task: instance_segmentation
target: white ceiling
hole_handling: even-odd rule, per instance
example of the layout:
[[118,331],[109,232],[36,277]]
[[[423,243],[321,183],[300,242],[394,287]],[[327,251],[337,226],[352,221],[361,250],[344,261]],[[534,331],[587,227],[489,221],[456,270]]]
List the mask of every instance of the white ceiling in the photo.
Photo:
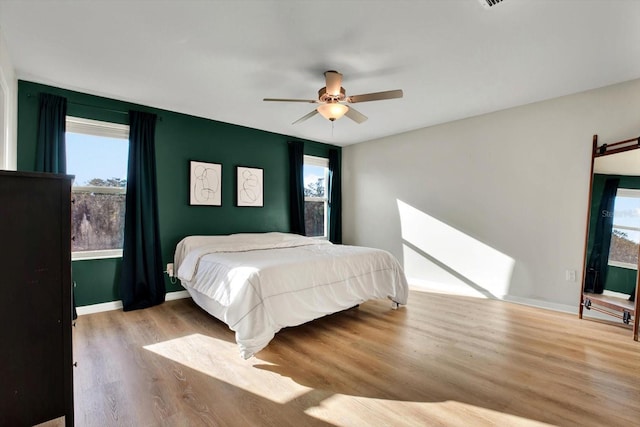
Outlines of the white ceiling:
[[[640,77],[640,0],[505,0],[487,11],[477,0],[296,1],[94,0],[0,1],[0,29],[19,78],[316,141],[345,145],[595,88]],[[349,95],[402,88],[405,98],[354,105],[370,119],[359,125],[345,117],[332,124],[318,115],[295,126],[290,123],[314,109],[312,104],[262,102],[263,97],[311,99],[324,84],[323,72],[332,68],[344,74],[343,85]]]

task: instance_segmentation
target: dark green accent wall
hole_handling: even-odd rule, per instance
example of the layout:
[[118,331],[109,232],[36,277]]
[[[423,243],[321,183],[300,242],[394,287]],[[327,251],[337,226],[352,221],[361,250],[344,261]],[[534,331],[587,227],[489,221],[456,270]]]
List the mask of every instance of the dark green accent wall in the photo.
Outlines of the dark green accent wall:
[[[121,266],[121,258],[110,258],[106,259],[84,260],[72,262],[72,276],[75,284],[74,293],[77,305],[87,305],[119,300],[119,284],[118,280],[120,276]],[[175,290],[172,287],[167,289]]]
[[[77,117],[128,124],[127,110],[133,109],[157,114],[159,118],[156,128],[156,157],[161,245],[164,264],[172,262],[176,244],[186,235],[223,234],[246,232],[289,231],[288,162],[287,142],[296,138],[254,129],[81,93],[25,81],[18,81],[18,133],[17,160],[18,170],[33,171],[35,164],[38,112],[38,96],[41,91],[66,97],[68,101],[68,114]],[[119,300],[118,282],[120,269],[120,259],[73,261],[76,302],[79,306]],[[189,206],[189,160],[222,163],[222,207]],[[235,169],[237,165],[264,168],[264,208],[235,207]],[[304,141],[306,154],[327,157],[329,149],[338,147],[312,141]],[[167,292],[182,290],[180,285],[172,283],[166,278]]]
[[[640,177],[636,176],[606,175],[602,174],[594,174],[592,189],[592,198],[590,210],[588,250],[589,255],[593,246],[593,235],[595,231],[600,202],[602,197],[606,180],[610,178],[620,178],[619,188],[640,189]],[[626,268],[612,266],[608,266],[607,277],[605,285],[605,289],[626,294],[633,294],[635,289],[637,271]]]

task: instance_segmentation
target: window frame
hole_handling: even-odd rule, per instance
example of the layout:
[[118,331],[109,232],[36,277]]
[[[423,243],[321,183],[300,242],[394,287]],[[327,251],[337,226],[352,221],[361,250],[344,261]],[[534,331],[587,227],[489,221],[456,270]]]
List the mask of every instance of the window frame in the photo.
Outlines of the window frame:
[[[615,197],[633,198],[640,199],[640,189],[622,188],[618,188]],[[611,260],[608,258],[607,262],[608,266],[612,266],[622,268],[633,270],[638,270],[638,265],[619,261]],[[640,232],[640,226],[636,227],[621,225],[615,225],[615,210],[614,208],[614,214],[612,226],[612,230],[615,229],[627,230]]]
[[[69,133],[84,134],[94,136],[129,140],[129,125],[83,118],[67,115],[65,133]],[[72,261],[115,258],[121,258],[123,254],[123,248],[118,249],[108,249],[84,251],[72,251],[71,256]],[[75,186],[72,186],[72,195],[76,193],[121,194],[126,194],[126,187]]]
[[[308,237],[325,240],[328,240],[328,190],[329,168],[329,159],[323,157],[308,155],[303,155],[303,169],[305,165],[323,167],[325,171],[324,181],[325,185],[325,197],[309,196],[305,196],[303,201],[316,202],[324,201],[324,216],[323,214],[324,223],[323,227],[324,233],[322,236],[308,236]],[[304,177],[304,170],[303,175]]]

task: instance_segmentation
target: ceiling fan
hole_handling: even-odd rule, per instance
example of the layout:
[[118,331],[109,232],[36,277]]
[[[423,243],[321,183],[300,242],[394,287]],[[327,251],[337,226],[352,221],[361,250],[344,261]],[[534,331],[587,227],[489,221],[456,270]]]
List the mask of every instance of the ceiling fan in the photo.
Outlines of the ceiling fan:
[[326,81],[326,86],[321,88],[318,92],[318,99],[313,100],[297,99],[263,98],[263,101],[294,102],[315,103],[320,104],[316,109],[295,121],[291,124],[296,124],[306,120],[314,116],[319,113],[325,118],[333,122],[343,116],[347,117],[359,124],[367,120],[367,117],[353,108],[345,104],[391,99],[404,97],[401,89],[350,96],[346,96],[345,89],[341,86],[342,80],[342,74],[336,71],[330,70],[323,73]]

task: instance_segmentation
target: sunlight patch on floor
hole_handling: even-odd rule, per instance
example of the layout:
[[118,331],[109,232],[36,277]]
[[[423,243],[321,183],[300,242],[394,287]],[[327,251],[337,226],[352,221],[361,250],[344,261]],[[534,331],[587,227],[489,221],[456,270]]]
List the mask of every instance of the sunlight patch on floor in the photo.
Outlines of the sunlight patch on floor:
[[214,378],[277,403],[285,403],[311,390],[296,383],[289,378],[265,369],[257,369],[253,366],[259,364],[262,366],[271,364],[256,357],[247,360],[241,359],[237,344],[228,342],[199,334],[193,334],[143,347],[147,350]]
[[455,401],[433,402],[415,402],[388,400],[336,394],[325,399],[317,406],[307,409],[305,413],[318,419],[337,425],[362,425],[362,420],[358,415],[365,412],[369,420],[374,413],[378,425],[387,425],[396,427],[405,426],[432,425],[463,426],[488,426],[541,427],[550,425],[544,423],[489,409]]

